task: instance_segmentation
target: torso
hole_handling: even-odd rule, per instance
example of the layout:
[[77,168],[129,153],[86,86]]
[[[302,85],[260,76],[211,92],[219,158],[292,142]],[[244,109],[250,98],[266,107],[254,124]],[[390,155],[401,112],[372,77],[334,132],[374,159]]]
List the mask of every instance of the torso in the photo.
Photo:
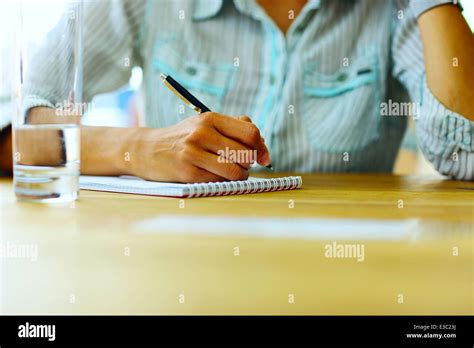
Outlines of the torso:
[[[276,170],[340,172],[390,171],[404,130],[405,118],[380,117],[380,102],[387,99],[398,100],[397,96],[388,93],[390,37],[392,25],[391,2],[374,0],[360,1],[321,1],[321,5],[315,8],[319,1],[288,1],[290,5],[283,7],[268,6],[268,0],[259,0],[258,9],[253,1],[241,0],[225,1],[221,9],[209,5],[220,1],[206,1],[203,7],[196,11],[197,0],[175,0],[163,2],[147,2],[150,6],[146,12],[158,14],[149,18],[141,48],[141,56],[145,57],[146,126],[165,128],[195,114],[159,81],[160,72],[170,74],[212,110],[228,115],[248,115],[261,131],[271,152]],[[294,12],[294,20],[285,22],[290,6]],[[181,10],[185,15],[178,27],[175,20]]]

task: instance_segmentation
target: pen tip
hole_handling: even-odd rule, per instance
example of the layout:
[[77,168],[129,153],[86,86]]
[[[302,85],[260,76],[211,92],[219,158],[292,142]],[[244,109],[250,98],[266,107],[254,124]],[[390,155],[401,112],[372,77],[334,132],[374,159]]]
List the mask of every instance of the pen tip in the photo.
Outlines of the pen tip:
[[167,77],[168,76],[162,73],[160,75],[161,80],[164,81],[165,81]]

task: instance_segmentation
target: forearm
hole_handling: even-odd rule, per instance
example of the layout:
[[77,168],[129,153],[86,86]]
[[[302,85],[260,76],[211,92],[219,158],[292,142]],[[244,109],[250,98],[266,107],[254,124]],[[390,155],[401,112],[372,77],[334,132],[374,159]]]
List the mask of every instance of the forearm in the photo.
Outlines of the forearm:
[[474,90],[473,86],[474,76],[474,40],[473,35],[460,10],[455,5],[442,5],[434,8],[422,14],[418,19],[424,50],[427,83],[433,94],[444,106],[455,112],[464,116],[470,120],[474,120]]
[[3,130],[0,134],[0,171],[6,172],[8,173],[12,173],[12,138],[11,127],[6,128],[8,129]]
[[[151,128],[121,128],[81,126],[81,173],[91,175],[134,175],[151,181],[196,182],[211,182],[227,180],[247,180],[253,160],[267,167],[271,161],[268,150],[257,127],[245,116],[238,118],[212,113],[206,113],[188,118],[173,126],[155,129]],[[26,132],[20,137],[16,134],[16,151],[22,152],[22,162],[32,165],[57,162],[59,144],[52,143],[53,136],[36,132]],[[70,120],[57,115],[54,108],[38,107],[31,110],[27,120],[31,124],[79,124],[79,116],[75,115]],[[247,159],[235,160],[224,158],[218,153],[227,147],[236,153],[250,151],[258,154],[254,160]]]
[[130,161],[131,154],[126,145],[131,136],[135,133],[135,128],[96,127],[89,126],[81,126],[81,173],[89,175],[120,175],[129,174],[126,163]]
[[[125,145],[132,135],[136,134],[136,128],[97,127],[91,126],[81,126],[81,173],[91,175],[118,175],[127,174],[127,167],[125,162],[129,159],[127,152],[127,145]],[[80,123],[80,116],[68,115],[70,116],[57,116],[54,109],[41,107],[31,109],[28,119],[29,123],[33,124]],[[34,160],[39,161],[38,157],[46,158],[54,155],[55,146],[49,142],[43,142],[39,139],[34,142],[42,146],[36,153]],[[32,145],[22,147],[28,149],[32,149]]]

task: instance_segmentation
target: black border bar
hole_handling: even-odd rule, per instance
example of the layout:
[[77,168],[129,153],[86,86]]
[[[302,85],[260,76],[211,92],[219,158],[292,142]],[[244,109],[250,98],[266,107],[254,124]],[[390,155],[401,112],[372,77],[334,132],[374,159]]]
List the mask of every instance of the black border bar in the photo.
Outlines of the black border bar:
[[[422,346],[433,346],[437,345],[474,347],[474,323],[473,316],[0,316],[0,347],[5,348],[21,345],[48,346],[71,344],[98,344],[102,345],[113,344],[139,345],[150,344],[208,344],[241,343],[272,344],[276,343],[291,344],[303,343],[320,344],[378,344]],[[19,337],[20,326],[28,323],[30,330],[33,325],[55,325],[55,341],[50,341],[46,338]],[[406,334],[421,334],[421,337],[409,338]],[[441,334],[442,338],[434,338]]]

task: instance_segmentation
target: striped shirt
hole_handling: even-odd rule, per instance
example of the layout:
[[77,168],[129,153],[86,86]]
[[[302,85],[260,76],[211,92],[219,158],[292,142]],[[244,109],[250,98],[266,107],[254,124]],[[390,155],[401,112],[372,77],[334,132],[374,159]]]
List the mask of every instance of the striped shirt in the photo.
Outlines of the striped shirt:
[[[168,127],[194,114],[160,82],[160,73],[170,74],[214,111],[229,115],[248,115],[260,129],[270,151],[275,169],[281,171],[308,172],[391,172],[411,111],[416,120],[418,142],[425,156],[440,173],[459,179],[470,180],[474,179],[474,161],[473,122],[442,105],[432,94],[425,79],[422,44],[416,18],[424,11],[447,1],[434,0],[412,1],[346,0],[342,1],[310,0],[296,17],[285,36],[255,0],[112,0],[86,1],[84,32],[84,99],[88,102],[96,94],[116,89],[128,81],[132,66],[140,65],[144,72],[144,92],[146,99],[145,125],[151,127]],[[46,49],[50,65],[38,73],[30,90],[34,105],[55,105],[54,93],[48,90],[60,60],[61,49],[53,44]],[[412,105],[412,111],[403,107]]]

